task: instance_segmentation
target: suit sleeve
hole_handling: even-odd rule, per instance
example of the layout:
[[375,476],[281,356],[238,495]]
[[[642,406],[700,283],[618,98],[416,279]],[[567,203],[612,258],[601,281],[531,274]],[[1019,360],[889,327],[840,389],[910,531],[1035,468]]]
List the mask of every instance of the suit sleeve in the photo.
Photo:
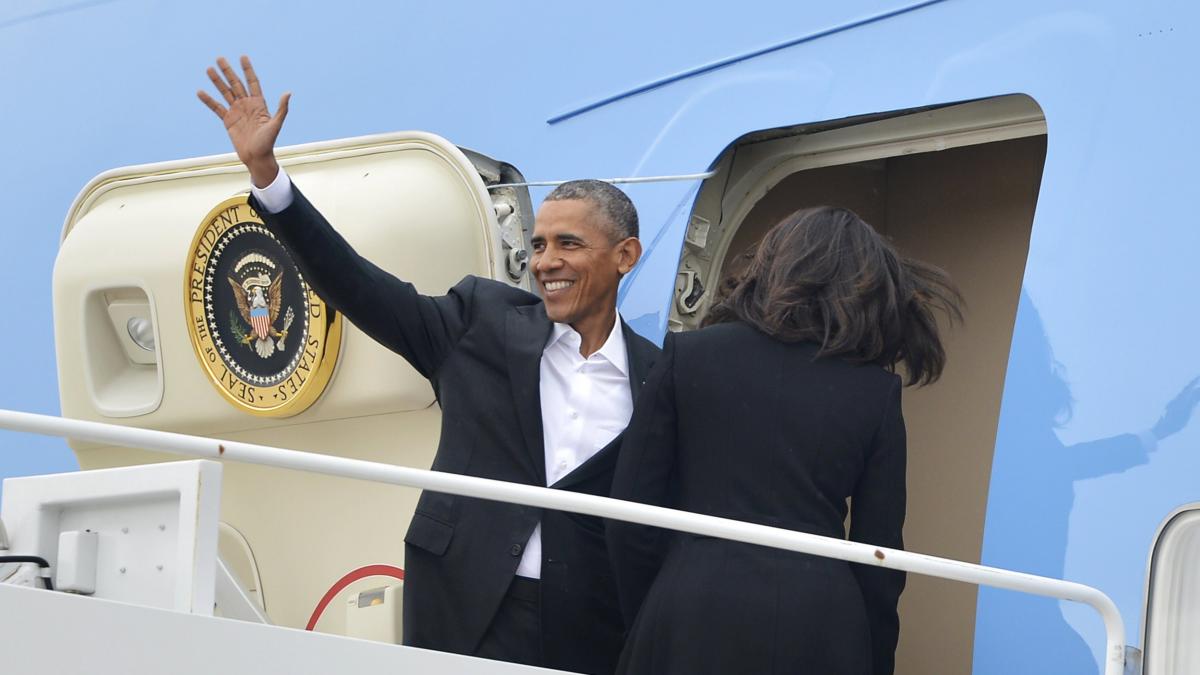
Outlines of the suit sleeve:
[[[853,494],[850,539],[862,543],[897,549],[903,549],[902,531],[906,506],[906,434],[901,409],[899,378],[895,378],[887,397],[881,424],[877,431],[866,460],[865,467]],[[894,656],[899,630],[897,603],[906,581],[905,573],[856,563],[852,567],[864,599],[871,633],[873,670],[874,675],[892,675],[894,668]]]
[[[653,367],[641,392],[620,450],[613,480],[612,497],[659,506],[673,506],[677,419],[674,380],[674,336],[668,332],[664,345],[664,351]],[[670,531],[618,521],[608,521],[606,531],[621,607],[627,626],[631,626],[663,562]]]
[[466,330],[475,280],[469,276],[443,296],[435,297],[420,295],[413,285],[395,277],[358,254],[333,227],[293,184],[293,202],[279,213],[269,213],[251,196],[251,203],[268,227],[288,249],[309,286],[331,306],[342,313],[356,326],[375,340],[403,357],[426,378],[433,378],[445,358]]

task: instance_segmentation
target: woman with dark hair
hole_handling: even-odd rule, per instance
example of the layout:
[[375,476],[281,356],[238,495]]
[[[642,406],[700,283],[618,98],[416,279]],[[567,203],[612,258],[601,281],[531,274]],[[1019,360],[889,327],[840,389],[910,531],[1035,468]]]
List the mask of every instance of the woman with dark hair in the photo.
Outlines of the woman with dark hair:
[[[900,403],[901,378],[893,372],[902,363],[909,384],[927,384],[938,379],[946,361],[935,314],[961,320],[959,295],[941,270],[900,257],[884,238],[848,209],[819,207],[790,214],[761,240],[745,270],[727,283],[700,331],[666,336],[665,350],[641,392],[620,453],[612,491],[614,497],[845,539],[846,499],[851,499],[850,540],[901,549],[905,502],[905,432]],[[736,673],[891,674],[898,635],[897,602],[905,581],[903,573],[724,540],[609,522],[608,535],[623,609],[630,627],[618,672],[645,675]]]

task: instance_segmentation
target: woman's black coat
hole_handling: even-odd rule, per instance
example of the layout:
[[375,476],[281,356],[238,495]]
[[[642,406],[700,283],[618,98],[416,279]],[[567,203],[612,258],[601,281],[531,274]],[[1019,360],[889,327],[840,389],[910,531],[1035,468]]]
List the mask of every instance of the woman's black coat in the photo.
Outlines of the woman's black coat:
[[[876,365],[855,365],[838,358],[816,358],[815,344],[780,342],[746,324],[734,322],[666,338],[665,353],[649,376],[623,443],[613,484],[614,497],[845,539],[847,499],[852,499],[850,540],[901,549],[905,502],[905,432],[900,403],[901,378]],[[608,537],[624,613],[631,624],[619,672],[664,674],[677,673],[892,673],[898,632],[897,602],[906,580],[903,573],[768,548],[609,522]]]

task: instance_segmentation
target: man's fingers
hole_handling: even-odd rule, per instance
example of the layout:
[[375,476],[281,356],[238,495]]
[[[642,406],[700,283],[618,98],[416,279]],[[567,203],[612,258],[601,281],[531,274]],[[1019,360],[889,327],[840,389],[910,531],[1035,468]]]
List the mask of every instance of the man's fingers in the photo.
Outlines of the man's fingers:
[[262,96],[262,92],[260,83],[248,56],[243,55],[240,60],[242,68],[245,74],[248,88],[251,96]]
[[217,63],[229,84],[235,98],[244,97],[248,95],[239,77],[224,57],[220,57]]
[[197,93],[198,98],[220,118],[223,120],[227,112],[226,108],[219,103],[206,92],[200,89]]
[[270,125],[274,130],[274,134],[278,134],[287,115],[291,93],[287,92],[281,96],[276,112],[270,121]]
[[233,94],[226,83],[213,67],[209,67],[206,71],[210,80],[222,95],[226,102],[232,105],[235,99]]

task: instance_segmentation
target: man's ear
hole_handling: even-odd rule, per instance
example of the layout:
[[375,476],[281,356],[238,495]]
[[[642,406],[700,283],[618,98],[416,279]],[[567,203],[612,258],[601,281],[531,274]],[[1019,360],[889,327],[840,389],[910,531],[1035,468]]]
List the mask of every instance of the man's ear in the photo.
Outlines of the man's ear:
[[640,240],[636,237],[630,237],[621,241],[615,246],[618,256],[618,271],[623,276],[631,271],[636,265],[640,259],[642,254],[642,246]]

